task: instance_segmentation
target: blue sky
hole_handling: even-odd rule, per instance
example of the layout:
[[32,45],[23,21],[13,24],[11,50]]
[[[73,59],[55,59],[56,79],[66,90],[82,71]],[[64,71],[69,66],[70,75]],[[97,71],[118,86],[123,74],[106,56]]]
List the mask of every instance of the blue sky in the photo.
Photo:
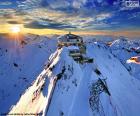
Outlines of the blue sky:
[[49,29],[70,30],[79,31],[83,30],[87,31],[96,30],[108,30],[112,31],[123,30],[135,30],[139,31],[140,29],[140,7],[133,8],[129,8],[124,5],[125,1],[126,0],[0,0],[0,14],[1,20],[6,20],[5,23],[13,24],[17,24],[21,23],[23,24],[25,28],[38,29]]

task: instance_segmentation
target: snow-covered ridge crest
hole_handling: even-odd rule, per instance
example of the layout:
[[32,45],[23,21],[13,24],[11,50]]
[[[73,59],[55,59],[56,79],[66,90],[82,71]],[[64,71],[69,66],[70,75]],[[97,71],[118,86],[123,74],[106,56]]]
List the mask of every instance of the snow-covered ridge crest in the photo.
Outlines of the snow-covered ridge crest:
[[[87,55],[93,58],[94,62],[89,64],[87,63],[81,65],[73,60],[69,55],[69,51],[67,47],[65,47],[56,50],[54,54],[51,55],[48,61],[48,65],[46,67],[38,77],[31,87],[22,95],[19,101],[12,109],[9,113],[27,113],[40,114],[50,116],[64,116],[62,115],[71,116],[78,116],[76,115],[85,116],[92,116],[93,114],[96,116],[102,115],[113,116],[123,115],[130,116],[133,114],[136,116],[138,116],[140,103],[138,100],[140,95],[138,88],[140,88],[139,83],[136,79],[132,77],[126,69],[117,58],[112,55],[110,51],[105,47],[95,44],[91,44],[86,46],[87,50]],[[93,111],[89,103],[89,99],[91,96],[90,92],[91,90],[90,86],[97,82],[99,78],[106,79],[106,82],[110,96],[104,92],[98,95],[99,100],[97,103],[98,110]],[[136,107],[131,108],[134,104]],[[129,100],[129,105],[127,104]],[[132,93],[133,90],[133,95]]]
[[[57,80],[55,80],[61,72],[63,70],[64,66],[67,66],[71,64],[75,63],[72,58],[68,56],[68,49],[64,47],[65,48],[56,50],[56,52],[51,55],[48,61],[48,65],[46,67],[37,78],[36,80],[31,87],[26,90],[25,94],[22,95],[19,101],[16,106],[15,105],[9,113],[9,114],[18,113],[32,113],[36,114],[37,113],[42,113],[43,111],[43,114],[47,112],[46,111],[48,108],[49,100],[52,93],[51,94],[51,89],[55,88],[54,87],[54,82]],[[37,102],[38,105],[34,105],[34,107],[32,106],[35,102]],[[33,110],[30,109],[31,105],[33,109]],[[44,87],[45,89],[42,91],[41,91]],[[36,101],[36,99],[37,97],[38,101]],[[25,102],[25,99],[29,99],[27,100]],[[40,105],[40,101],[44,100],[42,101]],[[45,82],[48,81],[50,82]],[[52,71],[53,69],[53,73]],[[47,89],[48,87],[48,91]],[[55,68],[56,67],[58,68]],[[43,107],[40,107],[41,106]]]

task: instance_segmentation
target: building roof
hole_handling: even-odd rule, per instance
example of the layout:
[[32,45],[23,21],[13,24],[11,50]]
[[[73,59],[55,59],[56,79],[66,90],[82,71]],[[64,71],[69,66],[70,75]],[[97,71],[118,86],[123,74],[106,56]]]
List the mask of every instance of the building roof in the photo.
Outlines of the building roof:
[[79,47],[75,46],[68,46],[67,49],[72,50],[79,50]]
[[70,34],[66,34],[64,35],[59,37],[58,39],[82,39],[82,37],[80,37],[80,36],[69,33]]

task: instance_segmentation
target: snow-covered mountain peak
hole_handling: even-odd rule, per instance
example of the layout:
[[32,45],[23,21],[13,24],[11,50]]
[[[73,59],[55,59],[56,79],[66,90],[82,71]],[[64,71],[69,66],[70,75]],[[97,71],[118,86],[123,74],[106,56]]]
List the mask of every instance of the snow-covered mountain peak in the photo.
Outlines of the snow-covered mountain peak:
[[[88,41],[84,40],[84,43],[82,43],[81,47],[77,46],[59,47],[57,49],[57,43],[56,39],[50,39],[45,36],[41,36],[30,35],[24,38],[27,43],[22,46],[18,46],[21,48],[17,51],[12,47],[14,46],[13,41],[2,39],[0,44],[1,46],[0,52],[1,56],[1,69],[6,72],[0,72],[1,76],[0,81],[4,83],[0,84],[0,112],[4,113],[9,111],[9,115],[12,114],[27,114],[53,116],[98,116],[133,116],[131,115],[139,116],[139,109],[140,105],[139,98],[140,82],[135,78],[139,76],[139,64],[126,63],[127,60],[134,56],[139,56],[139,51],[136,50],[139,49],[139,41],[121,40],[114,40],[114,45],[112,42],[112,46],[107,46],[107,41]],[[14,56],[9,56],[11,55],[10,48],[16,51]],[[117,46],[123,46],[116,49],[113,49],[113,44],[115,48]],[[6,85],[8,80],[9,85]],[[131,48],[138,48],[136,49],[130,49]],[[9,74],[5,73],[9,71]],[[7,89],[8,86],[11,89]],[[5,66],[7,68],[5,71]],[[11,76],[13,78],[8,78]],[[8,107],[3,107],[5,105]],[[12,70],[10,69],[12,66]]]
[[[88,115],[88,116],[97,115],[95,116],[102,115],[106,115],[110,116],[115,115],[130,115],[135,114],[136,116],[139,111],[138,108],[140,104],[137,100],[139,96],[138,90],[139,86],[139,82],[134,79],[132,84],[132,80],[131,82],[132,77],[126,69],[120,62],[119,60],[115,58],[105,46],[100,46],[97,44],[90,44],[86,46],[86,52],[87,56],[93,58],[95,62],[89,63],[85,63],[81,64],[75,61],[69,54],[70,47],[65,47],[57,49],[50,57],[47,65],[45,68],[37,78],[33,84],[21,97],[19,101],[12,109],[9,113],[27,113],[40,114],[50,116],[54,115],[55,116],[63,115],[70,116],[75,116],[79,115],[83,116]],[[135,108],[131,107],[134,103],[137,107]],[[127,106],[127,101],[132,105]],[[129,92],[133,91],[133,95]],[[133,99],[133,101],[130,100]],[[32,109],[29,108],[32,107]]]

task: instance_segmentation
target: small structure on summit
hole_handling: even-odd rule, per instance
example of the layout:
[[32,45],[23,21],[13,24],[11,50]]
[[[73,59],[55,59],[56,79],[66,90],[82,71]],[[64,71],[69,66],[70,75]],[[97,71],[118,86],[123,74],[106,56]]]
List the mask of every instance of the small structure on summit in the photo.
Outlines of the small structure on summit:
[[78,46],[69,46],[67,47],[69,51],[69,56],[73,57],[73,59],[77,62],[82,64],[85,63],[92,63],[93,61],[93,59],[88,57],[87,58],[85,54],[83,54],[83,53]]
[[71,34],[69,31],[69,34],[66,34],[62,36],[58,37],[58,47],[66,46],[75,45],[79,45],[77,46],[83,45],[83,38],[77,35]]
[[69,51],[69,55],[73,57],[77,57],[82,55],[81,51],[80,51],[79,47],[75,46],[70,46],[68,47]]
[[58,48],[60,48],[64,46],[66,46],[69,50],[69,56],[73,57],[73,59],[79,63],[92,63],[93,61],[93,59],[91,58],[86,57],[86,45],[84,45],[83,38],[77,35],[71,34],[69,31],[69,34],[66,34],[62,36],[58,37]]

